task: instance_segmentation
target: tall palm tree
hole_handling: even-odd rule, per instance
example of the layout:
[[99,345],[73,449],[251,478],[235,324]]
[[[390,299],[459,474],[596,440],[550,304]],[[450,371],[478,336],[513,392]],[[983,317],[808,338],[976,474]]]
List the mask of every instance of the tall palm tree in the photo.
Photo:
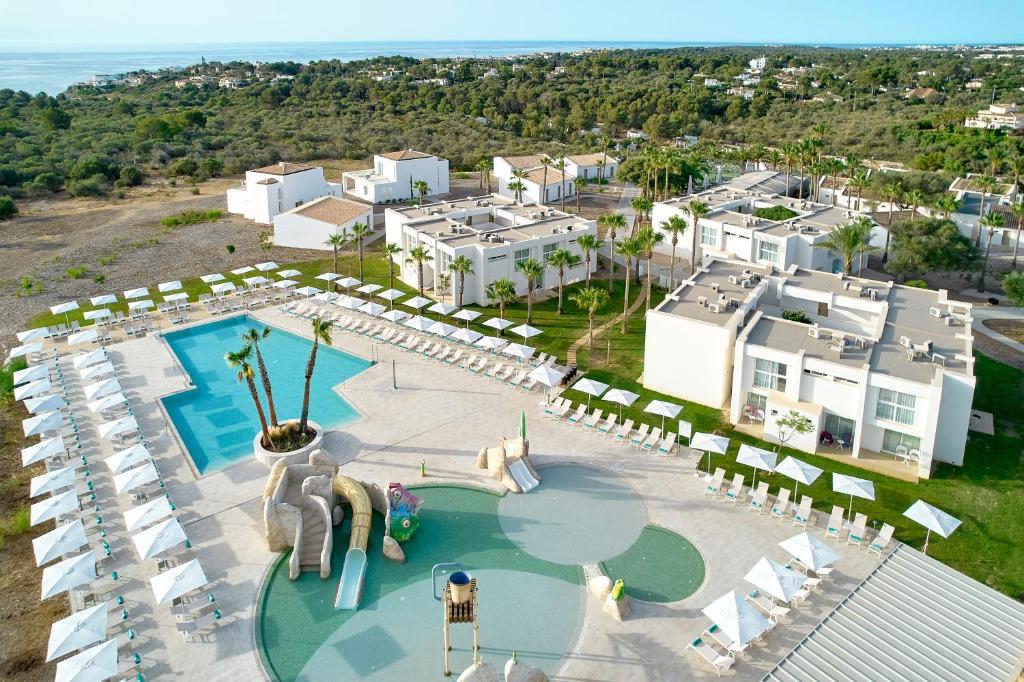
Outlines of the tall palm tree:
[[766,162],[769,164],[773,171],[778,172],[782,165],[783,161],[783,155],[780,149],[772,149],[767,151],[765,158]]
[[[339,250],[345,246],[348,240],[347,233],[341,232],[342,233],[336,232],[331,234],[325,242],[325,244],[331,246],[333,253],[333,272],[337,273],[338,269],[338,260]],[[334,290],[337,291],[337,285],[334,285]]]
[[239,382],[245,381],[248,387],[256,408],[262,436],[263,444],[268,447],[274,447],[269,430],[265,414],[256,389],[253,370],[249,360],[252,350],[250,346],[244,345],[239,351],[226,353],[224,359],[229,367],[238,369],[237,378]]
[[424,264],[434,259],[424,245],[417,245],[409,250],[408,254],[405,260],[406,263],[415,263],[417,268],[418,286],[420,296],[422,297],[424,293]]
[[1014,271],[1016,267],[1022,228],[1024,228],[1024,202],[1019,202],[1013,204],[1011,209],[1016,219],[1016,236],[1014,246],[1013,257],[1011,267]]
[[363,239],[368,236],[372,235],[373,229],[364,223],[358,222],[352,226],[352,239],[357,243],[357,251],[359,270],[359,279],[363,281],[364,275],[364,244]]
[[590,287],[591,273],[591,252],[597,253],[603,243],[596,235],[590,234],[583,234],[576,240],[577,246],[583,255],[585,268],[586,286]]
[[844,171],[846,167],[844,163],[837,159],[829,159],[823,166],[824,170],[831,176],[832,181],[831,204],[834,208],[836,204],[836,188],[839,175]]
[[634,259],[638,259],[644,251],[644,245],[635,237],[630,237],[622,240],[618,246],[619,253],[625,257],[626,265],[623,275],[624,289],[624,302],[622,328],[621,329],[624,334],[628,332],[628,314],[630,302],[629,297],[629,288],[631,276],[631,270]]
[[653,208],[653,203],[651,199],[642,196],[633,198],[630,202],[631,206],[634,211],[634,220],[632,228],[632,234],[634,234],[643,226],[647,213]]
[[532,314],[533,294],[536,284],[542,276],[545,268],[544,264],[533,258],[528,258],[515,264],[515,269],[524,275],[527,280],[527,324],[532,324]]
[[863,170],[857,170],[849,177],[848,186],[852,192],[856,192],[856,210],[862,210],[862,202],[863,192],[869,185],[869,177]]
[[959,207],[959,203],[952,194],[947,193],[943,193],[934,200],[933,204],[933,208],[941,213],[943,218],[948,219],[952,213],[956,212]]
[[671,196],[670,183],[670,175],[682,166],[682,158],[676,149],[671,147],[667,147],[661,150],[661,155],[660,159],[664,173],[664,180],[662,194],[664,200]]
[[581,207],[580,204],[582,192],[587,187],[587,179],[578,175],[573,182],[575,190],[575,195],[576,211],[578,215],[581,211]]
[[[786,171],[786,196],[789,196],[791,175],[792,168],[799,163],[800,155],[799,149],[797,145],[791,143],[783,144],[781,149]],[[802,183],[801,185],[801,195],[802,193]]]
[[697,259],[697,253],[699,226],[699,220],[708,214],[710,210],[707,204],[698,200],[691,200],[687,206],[687,210],[690,215],[692,227],[691,242],[690,275],[694,275]]
[[304,436],[307,432],[311,380],[313,373],[319,343],[332,344],[331,332],[334,325],[333,320],[314,317],[311,321],[311,330],[313,337],[313,341],[305,372],[305,379],[302,406],[299,425],[299,433]]
[[1016,192],[1020,192],[1020,180],[1023,175],[1024,177],[1024,155],[1018,154],[1009,160],[1009,166],[1013,176],[1014,188]]
[[[514,302],[519,299],[516,293],[515,283],[510,279],[506,277],[501,277],[492,281],[486,288],[485,292],[488,299],[492,305],[497,304],[499,307],[499,318],[504,319],[505,310],[507,305]],[[503,331],[499,329],[499,336],[503,335]]]
[[419,204],[421,205],[425,202],[426,195],[430,192],[430,188],[428,184],[425,180],[420,179],[415,181],[413,185],[419,196]]
[[473,261],[465,255],[461,255],[452,260],[449,269],[458,275],[457,303],[458,307],[462,307],[463,303],[465,283],[465,278],[467,274],[473,274]]
[[597,179],[599,187],[603,184],[604,176],[603,178],[604,170],[606,163],[603,158],[598,160],[595,164],[597,168]]
[[478,161],[473,168],[479,173],[479,189],[483,191],[486,180],[489,194],[490,188],[490,179],[489,175],[491,167],[491,163],[485,158]]
[[887,262],[889,254],[889,246],[891,233],[893,225],[893,207],[897,200],[901,195],[903,191],[902,185],[897,182],[889,182],[882,187],[881,191],[888,204],[888,220],[886,238],[882,260],[883,264]]
[[911,206],[912,211],[910,220],[914,221],[916,217],[918,207],[926,201],[923,193],[917,189],[913,189],[904,194],[904,203]]
[[607,304],[609,297],[607,291],[599,288],[589,286],[570,294],[569,299],[581,309],[587,311],[588,319],[588,348],[593,348],[594,334],[594,318],[597,311],[601,309]]
[[547,181],[548,175],[548,171],[554,162],[551,158],[546,155],[543,155],[540,160],[541,165],[543,169],[543,182],[540,193],[539,203],[546,204],[547,202],[547,189],[548,185]]
[[1002,214],[991,212],[981,219],[981,226],[988,229],[988,238],[985,253],[979,278],[978,291],[984,294],[985,290],[985,279],[987,271],[987,266],[991,250],[994,228],[1005,226],[1005,220]]
[[567,164],[564,157],[558,159],[553,165],[555,169],[559,170],[560,174],[560,187],[559,191],[560,197],[560,209],[563,213],[565,210],[565,196],[566,192],[565,183],[565,179]]
[[998,176],[998,172],[1006,160],[1008,155],[1006,149],[1000,146],[995,146],[987,149],[985,153],[986,160],[990,165],[990,175],[994,178]]
[[556,268],[558,275],[558,299],[557,312],[560,316],[563,312],[563,301],[564,279],[566,269],[571,269],[580,265],[582,261],[581,257],[566,249],[557,249],[548,254],[546,263],[548,267]]
[[642,255],[646,261],[647,280],[646,287],[646,309],[650,310],[650,303],[652,288],[652,274],[651,261],[653,257],[654,247],[664,239],[664,233],[655,230],[651,225],[642,230],[637,234],[637,238],[643,249]]
[[608,282],[608,288],[609,294],[612,290],[615,269],[615,258],[617,246],[616,240],[618,229],[625,229],[625,219],[623,215],[614,212],[601,216],[607,229],[609,248],[609,264],[610,272]]
[[667,220],[661,223],[660,228],[671,235],[671,243],[672,249],[670,267],[669,290],[674,290],[674,274],[676,259],[676,250],[679,237],[688,229],[689,225],[681,216],[673,215]]
[[980,246],[982,227],[981,223],[985,215],[987,195],[995,189],[996,183],[994,177],[984,176],[980,176],[973,179],[973,183],[981,195],[981,199],[979,211],[979,223],[978,232],[975,243],[976,246]]
[[507,189],[513,192],[515,200],[520,203],[522,202],[522,194],[525,189],[525,184],[520,179],[514,179],[507,184]]
[[401,247],[397,244],[393,243],[386,243],[383,248],[383,254],[388,263],[389,283],[389,287],[393,289],[394,287],[394,278],[395,274],[394,269],[395,263],[395,259],[402,251]]
[[814,244],[815,248],[820,248],[839,255],[842,261],[843,273],[847,275],[851,274],[853,261],[862,255],[877,250],[870,243],[873,226],[872,221],[866,217],[862,217],[849,224],[835,228],[829,233],[824,241]]
[[277,428],[278,423],[270,379],[260,350],[260,341],[267,338],[270,334],[272,329],[268,326],[264,326],[262,330],[250,327],[241,337],[244,344],[252,347],[255,353],[258,369],[261,376],[261,381],[267,400],[270,425]]

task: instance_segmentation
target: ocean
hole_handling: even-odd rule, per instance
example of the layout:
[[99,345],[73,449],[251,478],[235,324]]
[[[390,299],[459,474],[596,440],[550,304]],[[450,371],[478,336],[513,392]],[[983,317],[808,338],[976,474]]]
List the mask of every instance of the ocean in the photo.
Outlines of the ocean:
[[85,81],[96,74],[115,74],[142,69],[153,70],[191,65],[202,60],[227,62],[235,60],[269,62],[282,61],[305,62],[334,59],[349,61],[396,55],[418,58],[441,57],[494,57],[543,52],[568,52],[590,48],[671,48],[680,44],[655,42],[509,41],[434,41],[424,42],[381,41],[369,42],[226,43],[138,45],[122,44],[113,49],[108,45],[72,45],[0,42],[0,87],[57,95],[73,83]]

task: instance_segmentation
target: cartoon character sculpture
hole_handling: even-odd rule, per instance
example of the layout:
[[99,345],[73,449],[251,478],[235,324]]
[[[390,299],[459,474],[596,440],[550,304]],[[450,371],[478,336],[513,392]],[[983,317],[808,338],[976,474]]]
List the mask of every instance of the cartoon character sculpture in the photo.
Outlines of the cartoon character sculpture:
[[390,483],[388,491],[388,510],[385,521],[386,533],[399,542],[405,542],[413,536],[419,527],[418,511],[422,505],[422,499],[408,491],[400,483]]

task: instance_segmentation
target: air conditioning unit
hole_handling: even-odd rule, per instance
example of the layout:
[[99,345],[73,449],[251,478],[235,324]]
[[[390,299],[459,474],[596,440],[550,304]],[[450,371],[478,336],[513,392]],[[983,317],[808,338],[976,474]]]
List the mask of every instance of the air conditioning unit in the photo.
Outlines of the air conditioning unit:
[[710,304],[707,306],[709,311],[713,313],[720,313],[720,305],[716,303],[717,304]]
[[728,278],[729,283],[734,285],[738,283],[738,278],[734,275],[729,275]]

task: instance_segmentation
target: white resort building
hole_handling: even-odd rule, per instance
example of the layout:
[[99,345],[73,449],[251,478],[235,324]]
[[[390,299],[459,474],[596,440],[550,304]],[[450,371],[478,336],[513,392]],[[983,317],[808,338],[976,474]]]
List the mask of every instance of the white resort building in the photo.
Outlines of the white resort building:
[[351,232],[353,226],[358,222],[373,227],[372,206],[366,204],[332,196],[319,198],[278,215],[274,219],[274,243],[279,246],[310,249],[332,250],[325,242],[330,236],[336,233],[346,234]]
[[[385,211],[386,240],[402,247],[400,277],[408,286],[418,286],[418,269],[416,264],[403,262],[406,256],[417,244],[426,247],[433,259],[424,264],[424,282],[427,289],[436,289],[438,275],[449,270],[451,262],[459,256],[467,256],[473,262],[473,273],[465,276],[464,304],[487,303],[486,287],[495,280],[505,276],[515,282],[519,295],[526,294],[527,280],[516,268],[516,264],[529,258],[545,262],[548,254],[564,248],[580,256],[575,240],[582,234],[596,234],[596,223],[543,205],[518,203],[501,195],[488,195],[414,207],[390,208]],[[557,273],[547,268],[536,289],[557,287]],[[585,278],[584,264],[566,272],[565,284]],[[452,294],[458,290],[457,277],[453,277]],[[591,272],[596,268],[596,254],[591,263]]]
[[429,187],[427,197],[449,193],[449,161],[413,149],[374,155],[373,168],[342,173],[345,194],[374,204],[411,199],[416,199],[419,195],[414,183],[423,180]]
[[[784,271],[743,262],[715,259],[694,274],[646,316],[645,367],[658,369],[644,374],[645,387],[706,405],[727,408],[732,424],[745,424],[760,437],[806,451],[850,455],[854,460],[881,452],[915,464],[921,477],[929,477],[934,460],[960,465],[963,461],[975,384],[970,305],[949,300],[945,293],[791,267]],[[808,433],[786,433],[776,422],[793,410],[811,421]],[[804,323],[783,319],[802,314]]]
[[276,215],[320,197],[341,195],[341,184],[326,182],[323,167],[281,162],[246,172],[245,179],[241,187],[226,190],[228,212],[241,215],[260,224],[271,224]]
[[[520,179],[524,186],[521,198],[524,203],[551,203],[576,195],[575,178],[580,177],[595,181],[599,177],[610,180],[615,177],[620,162],[617,158],[600,153],[564,156],[565,167],[564,172],[554,166],[562,157],[547,157],[541,154],[521,156],[494,156],[492,173],[497,184],[497,191],[505,197],[514,197],[516,193],[507,187],[515,178],[516,170],[525,174]],[[551,162],[545,170],[543,162],[546,157]]]

